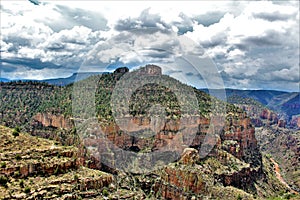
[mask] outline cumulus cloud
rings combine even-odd
[[[179,59],[182,54],[203,57],[208,55],[215,63],[227,87],[246,88],[257,88],[291,90],[297,90],[299,81],[299,2],[293,1],[280,2],[276,1],[254,1],[194,2],[180,2],[165,4],[161,2],[93,2],[89,3],[79,2],[72,4],[68,2],[35,3],[39,1],[15,2],[1,2],[1,69],[7,78],[19,76],[31,77],[27,72],[31,72],[40,78],[47,77],[49,71],[58,77],[77,71],[83,63],[87,67],[83,70],[100,70],[105,68],[111,70],[120,65],[127,65],[131,67],[145,63],[156,63],[162,65],[166,74],[194,83],[203,80],[195,71],[189,70],[190,66]],[[209,67],[203,60],[203,65],[208,69],[202,73],[209,73]],[[170,67],[170,63],[177,63],[176,67]],[[192,41],[188,42],[189,37]]]
[[[15,72],[21,75],[25,75],[29,73],[21,73],[22,70],[36,69],[40,70],[56,66],[56,74],[54,70],[54,76],[59,77],[66,74],[61,72],[68,72],[77,70],[84,58],[86,53],[93,48],[93,45],[102,39],[101,32],[105,31],[106,27],[106,21],[101,14],[82,10],[83,9],[73,9],[57,5],[47,4],[33,5],[28,2],[24,2],[10,3],[6,3],[0,7],[3,12],[1,15],[1,65],[5,66],[6,71],[4,69],[2,75],[7,74],[8,78],[12,78],[16,75],[11,73],[6,73],[8,66],[16,68]],[[48,79],[49,74],[40,72],[39,77],[43,76]],[[26,75],[24,78],[28,78]]]
[[[175,35],[170,32],[166,33],[164,32],[160,32],[160,29],[153,29],[151,28],[146,30],[147,34],[143,31],[143,34],[135,29],[130,29],[106,41],[102,41],[95,45],[95,48],[89,52],[87,57],[86,64],[89,66],[94,65],[98,65],[105,66],[117,62],[121,63],[123,65],[127,65],[133,63],[137,63],[142,64],[152,62],[156,62],[165,63],[169,62],[169,58],[173,56],[175,57],[178,56],[178,52],[180,47],[179,41],[175,39]]]
[[[275,4],[271,2],[247,2],[247,6],[237,15],[227,13],[217,22],[207,26],[200,23],[194,25],[193,31],[184,34],[192,38],[204,47],[205,51],[213,58],[222,73],[226,83],[229,87],[256,88],[266,88],[270,87],[285,90],[285,88],[297,88],[293,81],[299,81],[299,15],[298,6],[289,3],[280,5]],[[282,82],[285,81],[286,85],[275,84],[272,86],[271,82]],[[288,75],[293,72],[293,75]]]
[[[160,29],[169,28],[169,25],[162,21],[160,16],[155,14],[150,14],[149,12],[149,8],[142,11],[139,17],[135,18],[130,18],[122,19],[118,21],[115,27],[116,30],[120,31],[136,29],[142,29],[155,28]]]
[[[197,23],[198,21],[198,24],[202,24],[203,26],[207,27],[216,23],[220,23],[218,22],[223,18],[226,13],[227,12],[217,11],[209,11],[211,12],[206,12],[208,13],[198,15],[193,18]]]
[[[92,30],[93,31],[104,30],[108,29],[107,24],[107,19],[99,12],[89,11],[78,8],[71,8],[66,6],[60,5],[58,5],[53,8],[53,11],[57,13],[58,17],[54,20],[51,18],[36,19],[36,21],[41,22],[45,24],[51,28],[53,30],[57,32],[67,29],[71,29],[75,26],[83,26],[88,28]]]

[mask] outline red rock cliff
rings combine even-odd
[[[218,140],[209,139],[206,137],[210,129],[210,120],[199,116],[191,116],[176,120],[162,120],[154,124],[149,119],[141,118],[134,118],[130,119],[130,122],[138,126],[127,128],[128,131],[135,134],[128,134],[121,130],[121,129],[118,125],[114,123],[103,125],[102,130],[108,139],[121,149],[133,149],[136,151],[148,149],[154,151],[169,148],[173,151],[182,152],[184,148],[189,147],[189,146],[199,150],[205,138],[207,143],[211,143],[216,148],[222,148],[238,158],[250,163],[254,163],[259,164],[260,154],[257,147],[257,141],[255,137],[255,130],[251,123],[250,118],[247,117],[245,113],[241,112],[242,113],[229,113],[226,118],[226,122],[223,128],[217,119],[212,122],[214,129],[214,133],[220,136]],[[155,127],[156,133],[153,137],[138,136],[138,133],[143,134],[143,131]],[[102,143],[100,138],[90,139],[85,141],[85,144],[89,146],[97,146]],[[136,137],[132,135],[137,134]],[[213,157],[213,150],[211,154]]]
[[[298,129],[300,129],[300,116],[293,116],[291,122],[290,123],[291,127]]]
[[[43,126],[48,127],[53,127],[57,128],[70,129],[73,127],[73,121],[67,118],[62,115],[56,115],[48,113],[37,113],[33,118],[36,122],[41,123]]]

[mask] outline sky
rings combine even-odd
[[[40,1],[36,0],[26,1],[1,0],[1,53],[0,78],[15,79],[46,79],[62,77],[66,77],[76,72],[93,71],[111,71],[120,66],[127,66],[132,69],[148,63],[160,65],[164,73],[197,87],[222,87],[240,89],[266,89],[290,91],[299,91],[299,1],[164,1]],[[217,74],[219,78],[213,77]]]

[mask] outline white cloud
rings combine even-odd
[[[111,63],[119,61],[127,64],[149,62],[165,63],[172,62],[173,56],[188,52],[194,55],[203,55],[203,51],[213,59],[220,71],[224,72],[226,76],[226,83],[228,87],[260,87],[256,84],[272,87],[271,81],[284,81],[287,88],[297,89],[294,84],[299,78],[299,21],[299,1],[276,2],[268,1],[223,1],[217,2],[201,1],[181,2],[157,1],[151,2],[97,1],[72,3],[65,1],[41,3],[37,6],[27,1],[1,1],[1,58],[10,62],[11,71],[6,65],[4,74],[14,76],[16,66],[19,74],[26,69],[21,64],[10,60],[18,57],[20,62],[39,59],[41,63],[50,62],[56,66],[63,66],[61,70],[52,70],[53,74],[59,76],[64,70],[69,72],[78,68],[84,60],[92,61],[95,57],[94,53],[87,54],[90,50],[101,44],[107,44],[98,49],[97,55],[98,62]],[[172,30],[193,40],[199,45],[180,45],[169,38]],[[164,51],[145,50],[146,47],[172,51],[172,57]],[[151,33],[142,32],[150,27],[156,29]],[[40,71],[32,73],[39,77],[38,73],[47,72],[40,69]],[[135,36],[131,45],[126,41]],[[110,38],[119,34],[117,41]],[[121,31],[127,28],[129,36]],[[131,32],[133,27],[137,29],[136,33]],[[24,77],[30,75],[23,73]],[[132,49],[144,49],[137,51]],[[279,87],[275,83],[273,87]],[[14,69],[11,63],[14,63]]]
[[[245,55],[245,52],[244,52],[239,49],[234,49],[234,50],[227,52],[229,53],[225,56],[229,59],[232,60],[232,59],[241,57]]]
[[[206,43],[214,45],[216,43],[220,43],[223,38],[226,38],[226,33],[231,24],[233,23],[234,17],[232,14],[226,14],[220,21],[219,23],[213,24],[211,26],[207,27],[201,24],[194,24],[193,31],[185,34],[188,37],[198,42],[202,45],[206,46]]]

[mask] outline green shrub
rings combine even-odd
[[[21,155],[19,154],[18,153],[15,157],[16,160],[21,160]]]
[[[13,177],[17,178],[18,177],[20,176],[20,172],[19,171],[15,171]]]
[[[20,129],[17,125],[14,129],[16,132],[20,133],[21,130]]]
[[[7,185],[8,179],[8,178],[4,176],[0,176],[0,185],[5,186]]]
[[[21,179],[19,184],[21,188],[24,188],[24,180]]]
[[[6,168],[6,163],[4,162],[1,163],[1,168]]]
[[[31,189],[28,187],[27,186],[24,190],[25,193],[30,193]]]
[[[79,179],[78,175],[76,173],[74,176],[74,180],[78,181]]]
[[[60,174],[59,173],[59,168],[58,165],[54,171],[54,175]]]
[[[102,191],[103,196],[107,196],[106,197],[110,194],[109,193],[107,189],[105,187]]]
[[[15,137],[19,136],[20,131],[19,133],[15,128],[12,133],[13,136]]]
[[[271,154],[266,154],[266,157],[270,159],[272,157]]]

